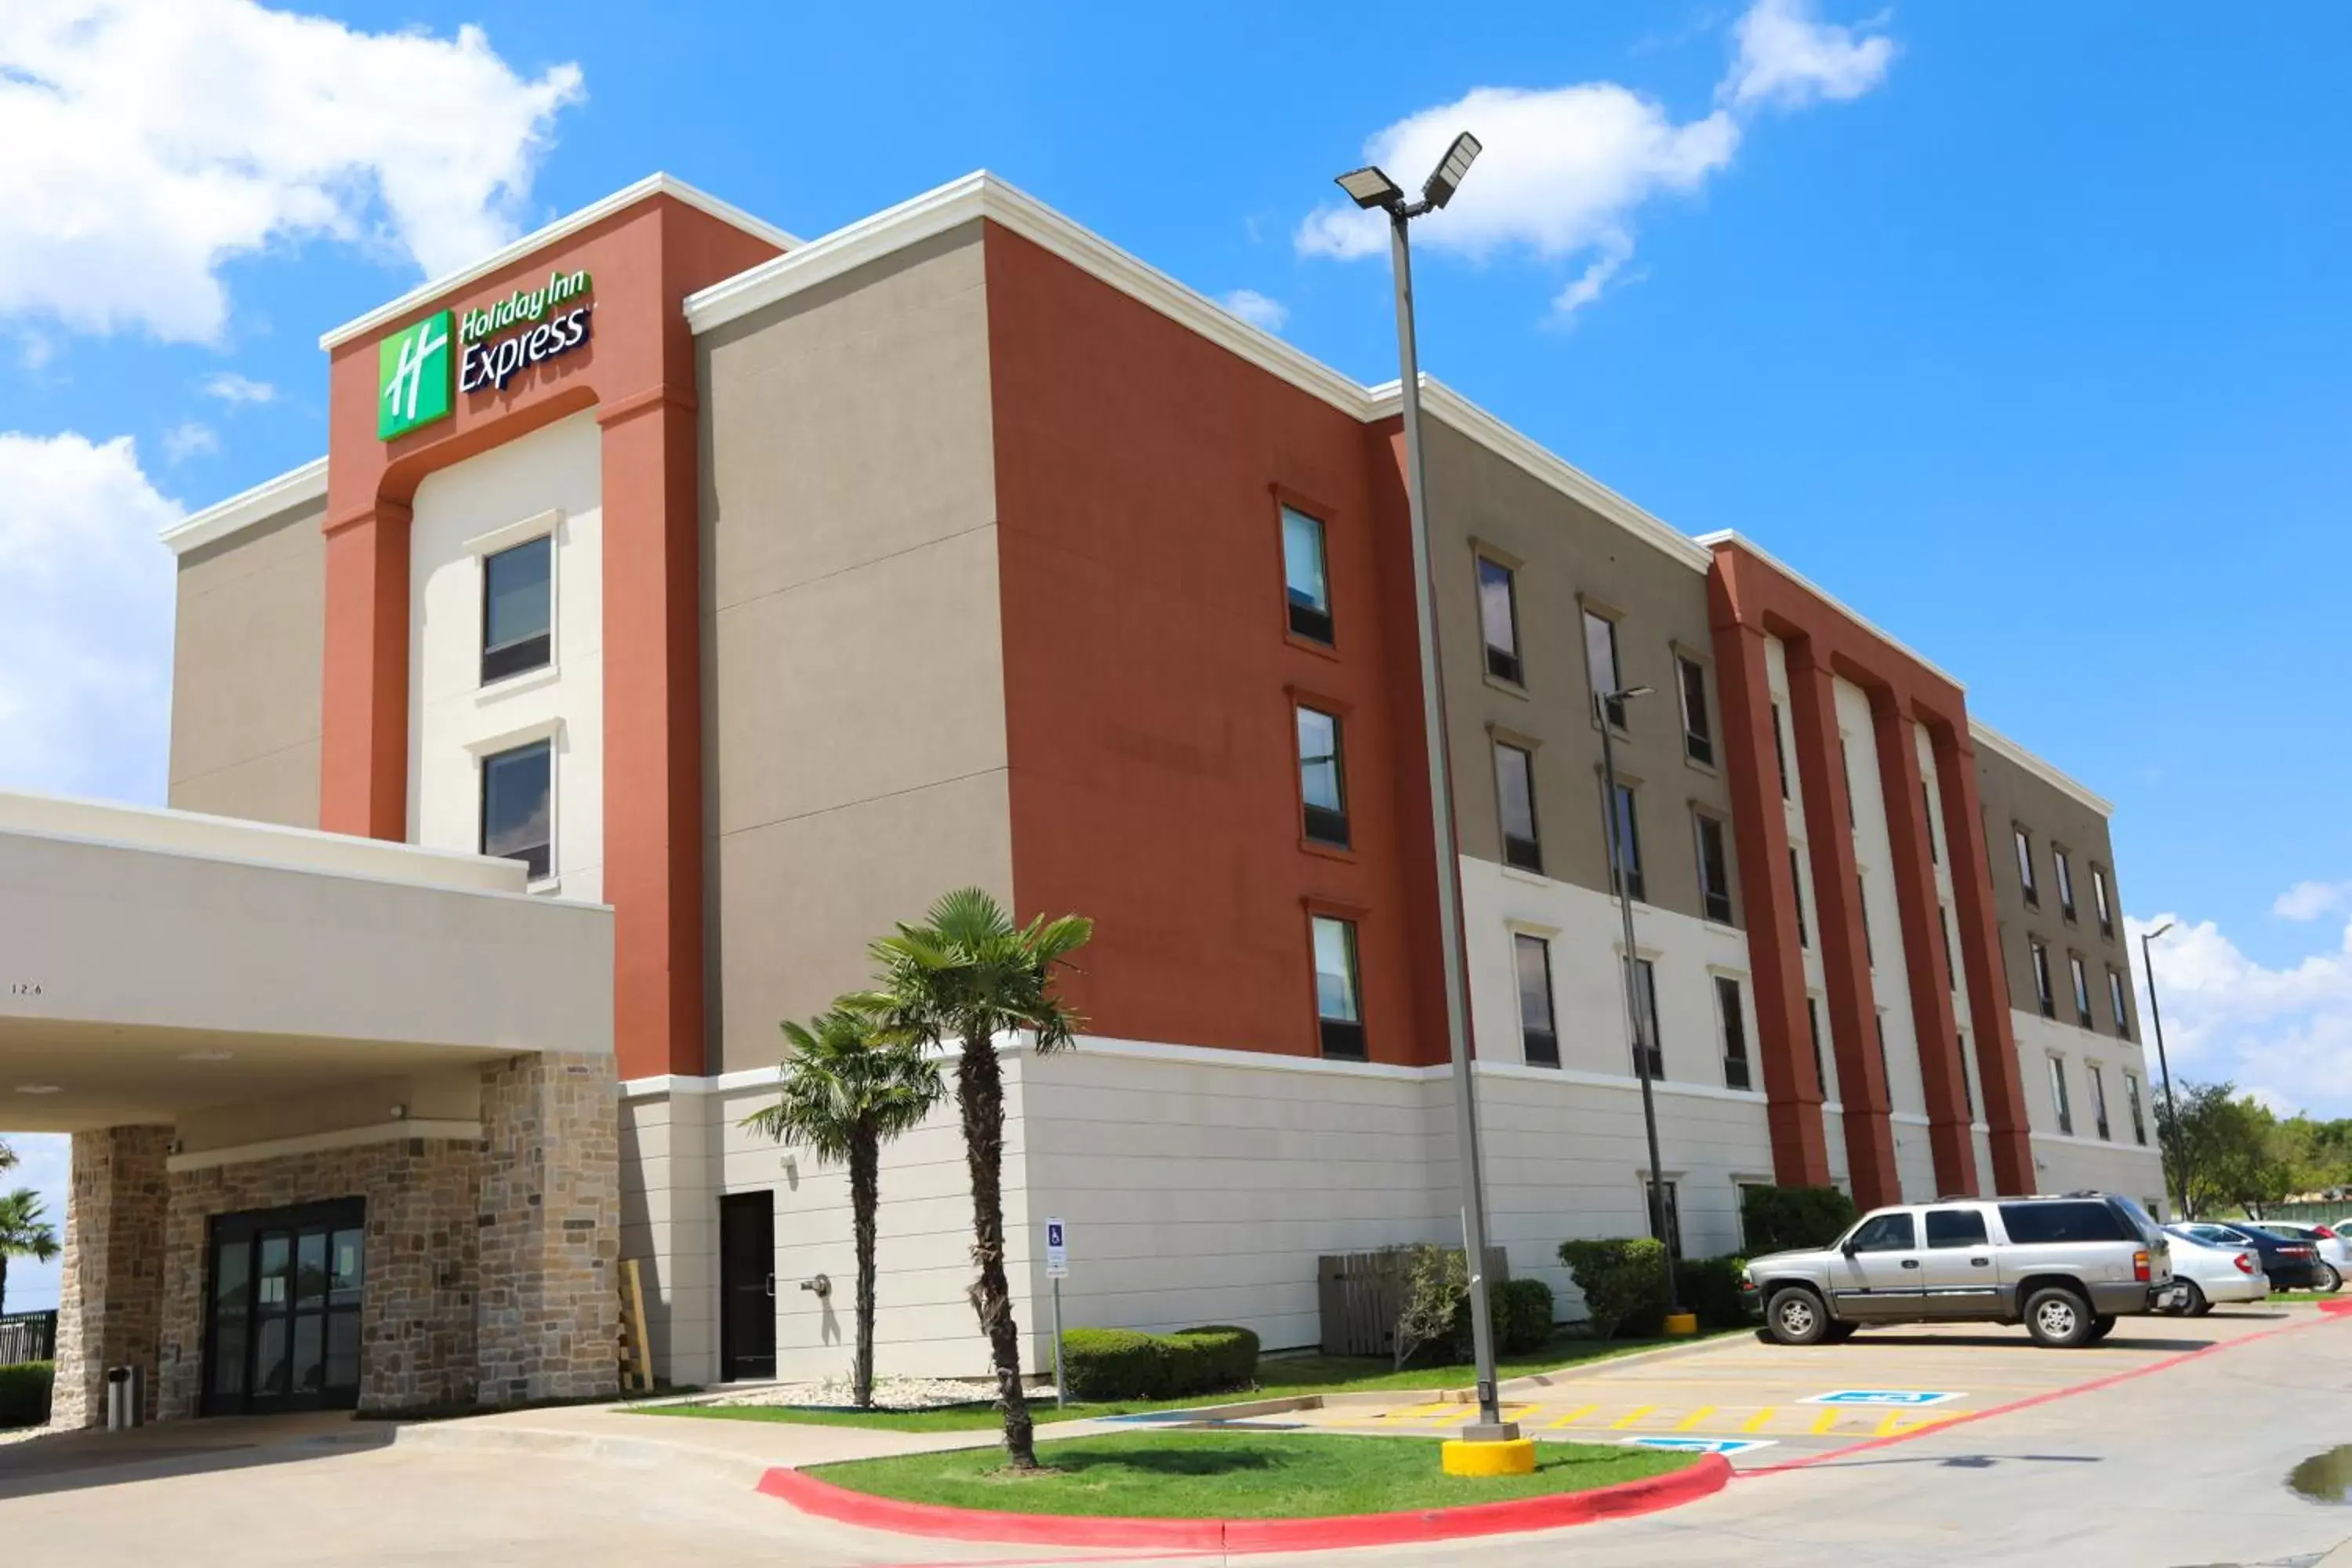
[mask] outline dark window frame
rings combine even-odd
[[[1293,730],[1296,750],[1303,839],[1321,847],[1344,849],[1352,847],[1345,762],[1345,719],[1341,713],[1303,698],[1293,700]],[[1329,722],[1332,749],[1328,758],[1309,758],[1301,721],[1309,713]],[[1309,799],[1307,785],[1310,767],[1325,762],[1328,763],[1339,805],[1336,808],[1319,805]]]
[[[1702,661],[1678,650],[1675,656],[1678,695],[1682,717],[1685,760],[1712,769],[1716,765],[1711,714],[1707,700],[1706,666]]]
[[[1645,1043],[1633,1050],[1636,1077],[1641,1076],[1645,1057],[1648,1069],[1647,1076],[1654,1082],[1664,1081],[1662,1033],[1659,1023],[1654,961],[1636,955],[1634,962],[1635,992],[1642,1016],[1637,1019],[1637,1028]]]
[[[1624,887],[1633,902],[1647,903],[1638,822],[1637,784],[1621,778],[1616,783],[1616,798],[1609,799],[1604,787],[1604,849],[1610,856],[1610,890],[1613,896],[1618,892],[1620,873],[1623,874]]]
[[[1475,574],[1485,668],[1489,676],[1516,688],[1524,688],[1524,668],[1517,620],[1516,589],[1517,567],[1484,551],[1475,552]],[[1488,573],[1500,576],[1507,647],[1496,645],[1487,624]]]
[[[1792,799],[1790,775],[1787,759],[1780,704],[1776,700],[1769,704],[1774,746],[1781,800],[1787,803]]]
[[[2117,1037],[2127,1040],[2133,1037],[2130,1030],[2126,984],[2121,973],[2112,965],[2107,965],[2106,972],[2109,982],[2109,999],[2114,1016],[2115,1030]]]
[[[2090,1089],[2095,1129],[2101,1141],[2112,1141],[2110,1119],[2105,1091],[2104,1077],[2097,1062],[2085,1061],[2085,1072]]]
[[[2095,1017],[2087,980],[2087,963],[2082,955],[2069,951],[2068,957],[2071,987],[2078,1027],[2087,1030],[2095,1029]]]
[[[2052,1089],[2059,1131],[2062,1136],[2073,1136],[2074,1128],[2070,1090],[2065,1078],[2063,1058],[2053,1054],[2048,1057]]]
[[[1728,844],[1728,826],[1721,817],[1694,806],[1693,820],[1702,912],[1707,920],[1729,927],[1736,923],[1730,878],[1730,851]],[[1714,840],[1714,874],[1721,879],[1717,887],[1710,876],[1709,835],[1711,829]]]
[[[1817,1087],[1826,1103],[1830,1087],[1826,1066],[1818,996],[1808,993],[1806,1004],[1809,1037],[1816,1076]]]
[[[1539,876],[1544,870],[1540,814],[1537,798],[1534,768],[1534,747],[1496,735],[1491,742],[1497,815],[1496,825],[1505,864]],[[1506,785],[1507,752],[1517,759],[1526,791],[1528,835],[1524,837],[1510,832]]]
[[[1527,1065],[1557,1068],[1561,1066],[1557,1028],[1557,1002],[1550,957],[1550,942],[1528,932],[1513,932],[1514,977],[1518,992],[1523,1058]],[[1545,1013],[1544,1027],[1538,1027],[1528,1019],[1527,975],[1522,965],[1531,947],[1541,967],[1541,993]]]
[[[553,662],[552,639],[555,614],[555,538],[551,531],[481,555],[479,685],[484,686],[551,667]],[[497,563],[513,560],[525,552],[537,552],[543,555],[548,620],[542,628],[493,644],[490,637]]]
[[[555,750],[552,737],[542,737],[481,755],[478,766],[478,852],[487,857],[517,859],[525,865],[529,882],[542,882],[552,875],[552,845],[556,831],[555,814]],[[547,836],[537,843],[519,845],[505,851],[490,848],[491,816],[491,779],[497,764],[513,763],[535,752],[545,759],[548,816]]]
[[[1792,844],[1789,850],[1794,911],[1801,950],[1809,950],[1811,946],[1809,928],[1806,916],[1801,858],[1798,847]]]
[[[1277,514],[1286,629],[1290,635],[1325,648],[1334,647],[1336,621],[1328,552],[1328,522],[1323,516],[1285,500],[1277,504]],[[1321,584],[1321,606],[1301,601],[1290,585],[1290,518],[1294,516],[1313,525],[1316,554],[1316,571]]]
[[[1753,1073],[1748,1047],[1741,986],[1737,977],[1719,974],[1713,977],[1723,1042],[1722,1056],[1726,1088],[1745,1091],[1753,1090]]]
[[[2057,893],[2062,919],[2069,923],[2079,923],[2074,889],[2070,850],[2053,844],[2052,847],[2053,865],[2053,885]]]
[[[1308,925],[1309,973],[1311,997],[1317,1021],[1319,1055],[1328,1059],[1369,1061],[1362,990],[1360,925],[1355,917],[1310,909]],[[1318,926],[1326,921],[1339,927],[1345,932],[1345,957],[1352,1020],[1325,1014],[1323,1008],[1320,960],[1317,946]]]
[[[2049,949],[2038,939],[2029,938],[2029,959],[2036,987],[2040,1013],[2042,1017],[2054,1020],[2057,1016],[2053,977],[2049,965]]]
[[[1624,689],[1625,680],[1618,618],[1587,604],[1580,605],[1580,627],[1584,643],[1591,708],[1596,723],[1605,721],[1619,733],[1628,733],[1628,716],[1624,701],[1604,701],[1607,693]],[[1593,654],[1594,625],[1606,628],[1606,637],[1609,652],[1609,684],[1604,687]]]
[[[2039,908],[2039,894],[2032,857],[2032,835],[2026,828],[2012,824],[2013,845],[2023,900],[2029,907]]]
[[[2096,861],[2089,862],[2094,880],[2095,908],[2101,936],[2112,941],[2115,935],[2112,892],[2105,868]]]

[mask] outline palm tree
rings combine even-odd
[[[916,1127],[945,1096],[938,1065],[920,1042],[885,1036],[871,1015],[837,1005],[804,1026],[788,1020],[781,1026],[793,1048],[782,1062],[780,1100],[744,1120],[743,1126],[765,1132],[785,1145],[809,1148],[820,1160],[846,1163],[849,1174],[856,1263],[856,1338],[853,1373],[854,1402],[860,1408],[871,1406],[876,1304],[875,1251],[880,1147]]]
[[[1003,1033],[1028,1031],[1040,1056],[1070,1045],[1079,1021],[1055,992],[1056,972],[1092,934],[1092,921],[1074,914],[1016,928],[998,903],[981,889],[970,888],[942,895],[919,925],[905,925],[873,945],[879,990],[857,1000],[903,1038],[959,1046],[957,1099],[965,1142],[973,1211],[975,1281],[969,1293],[992,1352],[1008,1463],[1015,1470],[1035,1469],[1033,1423],[1022,1384],[1019,1343],[1004,1264],[1005,1243],[1001,1184],[1003,1139],[1003,1092],[995,1041]]]
[[[0,1310],[5,1310],[7,1264],[10,1257],[27,1257],[44,1264],[57,1257],[60,1248],[53,1227],[45,1220],[41,1198],[34,1189],[21,1188],[0,1198]]]

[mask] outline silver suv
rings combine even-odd
[[[2148,1313],[2171,1279],[2169,1251],[2161,1228],[2131,1198],[2092,1193],[1991,1200],[1960,1198],[1874,1209],[1825,1249],[1780,1252],[1756,1258],[1746,1266],[1741,1290],[1752,1314],[1760,1312],[1768,1336],[1784,1344],[1835,1343],[1866,1324],[1929,1321],[2023,1322],[2038,1344],[2077,1347],[2104,1338],[2120,1315]]]

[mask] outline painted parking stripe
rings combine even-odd
[[[1547,1423],[1547,1429],[1570,1426],[1601,1407],[1596,1404],[1585,1404],[1565,1415]]]
[[[1656,1408],[1654,1405],[1643,1405],[1633,1408],[1628,1415],[1611,1424],[1612,1428],[1621,1429],[1633,1426],[1640,1420]]]
[[[1675,1424],[1674,1430],[1680,1432],[1687,1432],[1702,1425],[1708,1416],[1714,1414],[1716,1406],[1704,1405]]]
[[[1740,1431],[1753,1433],[1765,1428],[1776,1412],[1776,1407],[1768,1405],[1762,1408],[1741,1425]]]

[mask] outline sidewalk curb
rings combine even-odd
[[[1442,1542],[1491,1534],[1549,1530],[1660,1511],[1721,1491],[1732,1475],[1729,1462],[1718,1455],[1706,1455],[1696,1465],[1669,1474],[1580,1492],[1411,1512],[1281,1520],[1148,1519],[1007,1513],[902,1501],[846,1489],[789,1468],[768,1469],[756,1489],[811,1515],[850,1525],[900,1533],[998,1543],[1270,1552]]]

